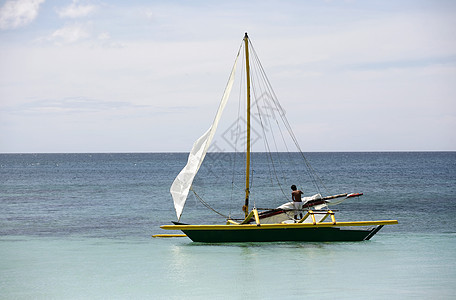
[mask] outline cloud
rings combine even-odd
[[[112,40],[110,34],[107,32],[103,32],[98,35],[97,39],[100,45],[105,48],[124,48],[125,46],[124,44],[113,41]]]
[[[57,10],[57,14],[62,18],[77,18],[84,17],[96,10],[96,6],[92,5],[85,5],[79,4],[79,0],[73,0],[73,2],[68,6]]]
[[[62,99],[44,99],[18,105],[12,106],[7,109],[8,113],[33,114],[58,114],[63,113],[67,114],[72,113],[93,113],[104,112],[112,110],[125,110],[129,108],[138,108],[143,109],[148,107],[144,105],[138,105],[123,101],[111,101],[107,100],[105,101],[97,99],[85,97],[67,97]]]
[[[65,43],[67,44],[76,42],[90,37],[90,33],[87,24],[81,24],[78,23],[74,24],[68,25],[53,32],[49,39],[49,40],[54,41],[58,43]]]
[[[0,9],[0,30],[12,29],[24,26],[30,23],[37,17],[39,9],[40,4],[44,2],[44,0],[10,0],[5,3]]]
[[[146,10],[144,13],[145,17],[149,20],[154,21],[156,20],[156,16],[155,13],[154,13],[150,10]]]

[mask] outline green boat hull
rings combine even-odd
[[[215,229],[209,230],[200,230],[196,229],[186,230],[182,230],[192,241],[197,242],[214,243],[237,242],[274,242],[291,241],[314,242],[330,242],[361,241],[368,240],[374,235],[384,226],[380,225],[372,229],[345,229],[334,227],[298,228],[287,228],[265,229],[260,230],[256,229],[246,230],[219,230]]]

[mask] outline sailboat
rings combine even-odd
[[[172,224],[159,226],[163,229],[183,231],[183,234],[158,234],[153,237],[170,237],[185,236],[196,242],[214,243],[235,242],[263,242],[296,241],[320,242],[327,241],[358,241],[369,240],[385,225],[398,224],[397,220],[357,221],[347,221],[337,222],[335,216],[337,210],[330,209],[329,206],[338,204],[350,198],[362,196],[362,193],[346,193],[324,196],[320,193],[307,197],[302,197],[302,208],[296,208],[291,200],[277,207],[262,209],[251,203],[251,199],[253,188],[252,182],[254,173],[251,168],[252,157],[258,153],[252,151],[252,102],[251,97],[253,76],[252,78],[250,56],[256,61],[257,57],[247,33],[245,33],[219,107],[213,122],[209,129],[195,142],[189,154],[187,163],[175,179],[170,189],[178,221]],[[224,224],[187,224],[179,222],[190,190],[208,207],[212,209],[195,191],[193,187],[193,182],[205,159],[214,137],[232,88],[240,54],[244,54],[245,68],[245,102],[246,110],[244,150],[245,170],[243,175],[245,184],[242,192],[243,200],[239,205],[242,218],[235,218],[229,215]],[[298,144],[295,136],[291,133],[292,139],[298,148],[298,152],[302,157],[315,182],[320,180],[304,155]],[[288,122],[284,118],[285,126],[290,132],[291,128]],[[280,105],[274,101],[274,105],[280,110]],[[269,87],[269,80],[265,80]],[[264,120],[257,122],[263,124]],[[263,71],[262,67],[258,68]]]

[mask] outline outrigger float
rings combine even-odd
[[[335,216],[336,210],[329,209],[328,205],[335,205],[353,197],[360,197],[361,193],[341,194],[323,197],[320,193],[303,199],[303,205],[300,213],[304,213],[303,217],[297,220],[293,217],[299,212],[294,208],[292,201],[273,209],[261,209],[254,207],[249,211],[249,200],[251,192],[250,171],[251,138],[250,109],[251,105],[250,94],[251,77],[249,55],[254,53],[249,52],[250,41],[246,32],[243,44],[245,51],[246,83],[247,104],[246,125],[245,200],[242,209],[245,215],[245,219],[237,219],[227,218],[226,224],[216,225],[194,225],[179,223],[183,208],[189,192],[192,188],[193,181],[205,157],[212,140],[232,87],[236,64],[232,71],[220,105],[212,125],[194,144],[189,156],[187,164],[175,179],[170,189],[174,202],[178,221],[171,225],[162,225],[161,228],[167,230],[179,230],[184,234],[157,234],[152,237],[187,237],[196,242],[214,243],[237,242],[267,242],[290,241],[320,242],[337,241],[362,241],[371,239],[383,226],[397,224],[397,220],[337,222]],[[300,153],[305,160],[305,164],[309,167],[308,162],[304,157],[287,121],[285,121],[288,129]]]

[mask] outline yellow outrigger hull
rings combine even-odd
[[[218,225],[163,225],[159,227],[166,230],[259,230],[272,229],[301,228],[309,228],[332,227],[362,226],[390,225],[398,224],[398,220],[380,220],[378,221],[359,221],[349,222],[325,223],[319,223],[315,224],[309,223],[293,223],[271,224],[257,224],[227,225],[222,224]]]

